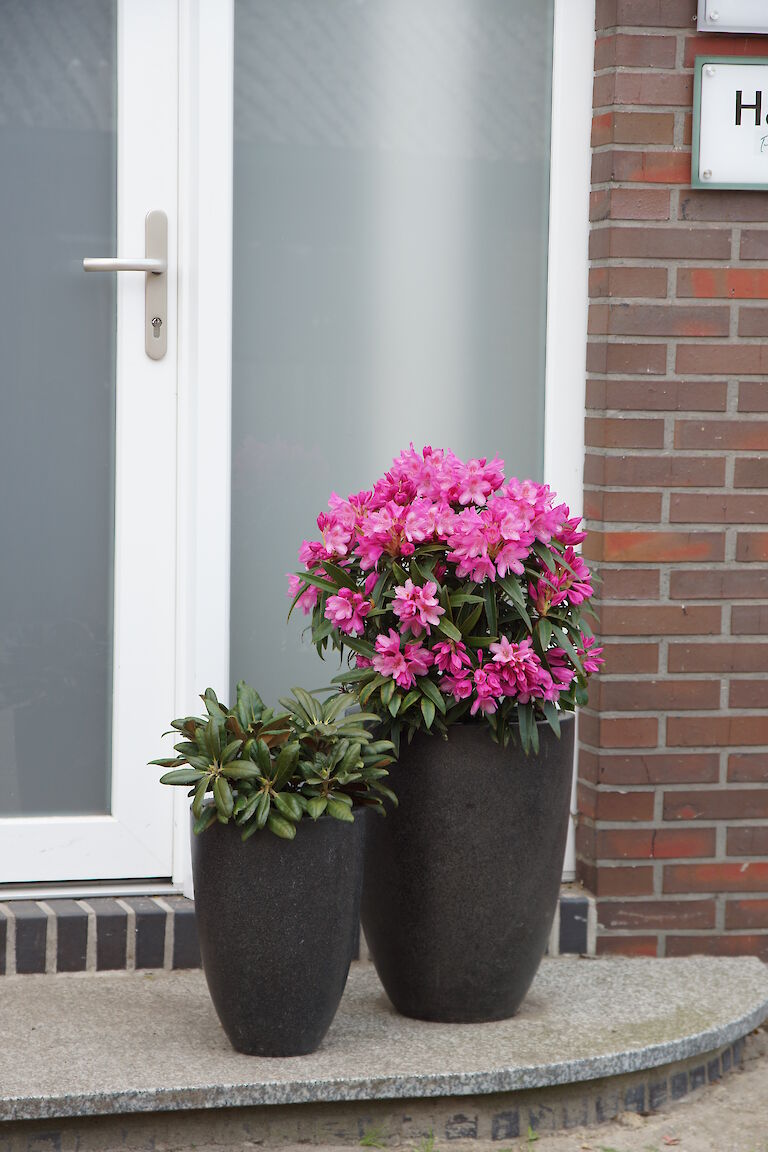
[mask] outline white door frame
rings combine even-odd
[[[172,865],[172,797],[146,762],[159,754],[158,743],[174,705],[176,542],[176,334],[171,327],[166,357],[151,361],[144,350],[144,277],[137,272],[118,276],[117,297],[114,649],[111,815],[0,818],[0,880],[3,884],[170,876]],[[177,0],[118,0],[118,147],[117,170],[118,207],[117,254],[130,257],[144,255],[144,217],[149,209],[162,209],[168,213],[168,317],[173,325],[176,299],[177,104]],[[82,257],[114,255],[87,251]]]
[[[181,5],[180,74],[179,452],[177,714],[197,708],[197,694],[209,684],[226,693],[229,679],[229,603],[232,223],[233,153],[234,0],[193,0]],[[582,512],[590,162],[595,0],[555,0],[544,461],[545,480],[569,503],[574,514]],[[187,795],[177,797],[173,881],[191,896]],[[570,828],[564,878],[572,879],[576,863]]]
[[[155,770],[145,768],[147,758],[160,754],[158,738],[172,716],[198,711],[198,693],[209,684],[225,694],[229,679],[232,195],[233,161],[234,0],[120,0],[119,253],[143,253],[142,214],[154,206],[169,211],[169,324],[178,304],[176,331],[161,362],[148,361],[141,341],[143,289],[122,279],[118,288],[118,402],[141,395],[145,415],[140,427],[143,460],[163,458],[169,481],[158,488],[146,475],[137,479],[123,436],[118,444],[116,570],[120,566],[115,603],[114,816],[82,818],[90,826],[93,866],[79,874],[116,882],[137,875],[117,831],[122,815],[139,812],[139,801],[152,799],[133,833],[153,862],[154,877],[170,877],[174,888],[192,896],[187,793],[157,785]],[[545,400],[544,479],[581,514],[595,0],[555,0]],[[33,824],[40,831],[40,853],[61,852],[73,823],[65,818],[0,820],[0,838]],[[141,505],[160,505],[168,528],[160,550],[142,547]],[[150,650],[136,631],[125,627],[127,602],[142,598],[155,641]],[[132,684],[145,683],[140,726],[127,710]],[[178,193],[163,173],[173,155],[178,104]],[[178,17],[178,92],[175,61],[161,48]],[[21,883],[37,879],[27,853],[12,880]],[[164,434],[169,408],[176,403],[176,450]],[[572,879],[576,861],[570,829],[564,876]],[[173,573],[174,588],[160,590],[160,571]],[[121,407],[126,434],[137,425]],[[128,71],[125,61],[142,60],[142,68]],[[173,809],[173,844],[166,832]],[[148,158],[136,169],[139,147]]]

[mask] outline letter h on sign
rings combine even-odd
[[[755,104],[749,104],[743,103],[743,90],[736,90],[736,99],[735,122],[736,126],[742,125],[742,110],[753,110],[755,114],[755,126],[761,126],[762,100],[762,95],[761,91],[757,91],[755,95]]]

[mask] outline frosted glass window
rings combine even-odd
[[[115,102],[116,2],[109,0],[0,0],[0,481],[0,815],[100,814],[109,811],[112,605],[115,278],[86,277],[80,264],[84,255],[115,252],[116,178]]]
[[[329,681],[336,664],[324,669],[294,620],[286,627],[285,571],[294,571],[299,541],[316,533],[314,519],[333,489],[344,495],[370,485],[408,442],[453,448],[459,455],[503,455],[509,475],[541,477],[543,456],[545,321],[553,0],[235,0],[235,50],[232,597],[231,678],[247,677],[271,700],[295,683],[318,686]]]

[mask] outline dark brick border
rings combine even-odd
[[[742,1064],[746,1045],[742,1038],[734,1044],[679,1062],[634,1073],[531,1090],[476,1096],[313,1103],[109,1115],[3,1122],[2,1131],[6,1152],[55,1152],[62,1148],[87,1146],[93,1152],[108,1152],[117,1147],[129,1147],[138,1152],[150,1152],[161,1145],[173,1149],[215,1144],[219,1152],[233,1152],[254,1143],[274,1148],[301,1142],[316,1150],[330,1142],[357,1148],[368,1133],[380,1132],[389,1148],[413,1145],[432,1135],[439,1146],[455,1140],[494,1142],[501,1152],[510,1141],[525,1140],[530,1128],[534,1134],[603,1124],[627,1112],[653,1112],[672,1101],[702,1090]],[[596,1147],[603,1143],[599,1126],[592,1142]]]
[[[103,897],[83,899],[58,898],[45,901],[19,900],[0,903],[0,974],[55,973],[163,968],[170,969],[200,968],[201,963],[193,901],[174,895],[162,897]],[[548,951],[550,955],[590,953],[589,920],[594,917],[594,901],[567,888],[562,894]]]

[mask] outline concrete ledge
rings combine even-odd
[[[0,1013],[4,1032],[0,1061],[0,1119],[17,1120],[354,1101],[470,1096],[518,1092],[629,1074],[715,1053],[739,1040],[768,1016],[768,969],[757,959],[692,957],[677,959],[545,960],[520,1014],[512,1020],[484,1025],[435,1025],[404,1019],[392,1010],[370,965],[354,965],[339,1014],[319,1053],[280,1061],[244,1056],[232,1051],[219,1025],[200,972],[6,977],[0,984]]]

